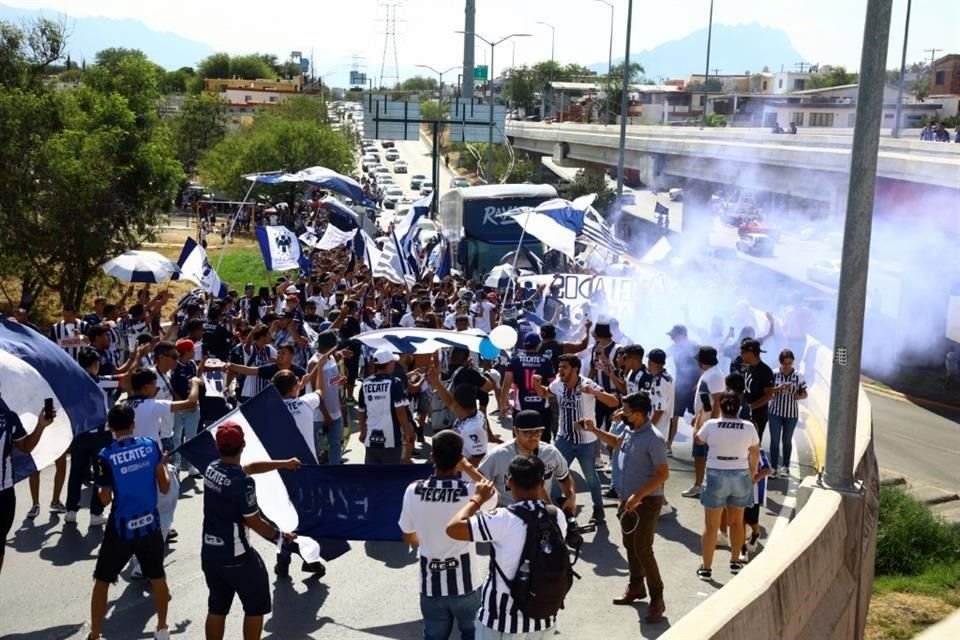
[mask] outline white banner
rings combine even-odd
[[[179,278],[194,282],[204,290],[218,298],[225,298],[227,294],[227,288],[213,268],[204,249],[192,239],[188,237],[182,250],[178,263],[180,270]]]

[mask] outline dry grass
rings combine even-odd
[[[894,592],[888,593],[875,593],[872,598],[868,615],[865,636],[865,640],[905,640],[914,636],[921,631],[950,615],[954,609],[940,598],[926,595]]]

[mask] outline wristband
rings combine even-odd
[[[482,500],[477,499],[477,496],[474,496],[470,498],[469,502],[470,502],[475,504],[478,510],[482,508],[483,502]]]

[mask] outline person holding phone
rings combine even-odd
[[[790,461],[792,453],[792,437],[798,422],[799,413],[798,400],[807,399],[807,385],[802,375],[794,367],[795,355],[790,349],[784,349],[779,355],[780,368],[774,374],[774,394],[769,406],[770,446],[770,467],[782,478],[788,478]]]

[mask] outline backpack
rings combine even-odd
[[[523,521],[526,527],[526,536],[516,575],[511,581],[496,562],[495,553],[491,547],[491,563],[509,587],[512,598],[518,610],[531,619],[544,619],[553,617],[563,608],[565,596],[573,585],[574,572],[561,529],[557,523],[557,508],[551,505],[539,506],[532,510],[516,505],[509,505],[508,510]]]

